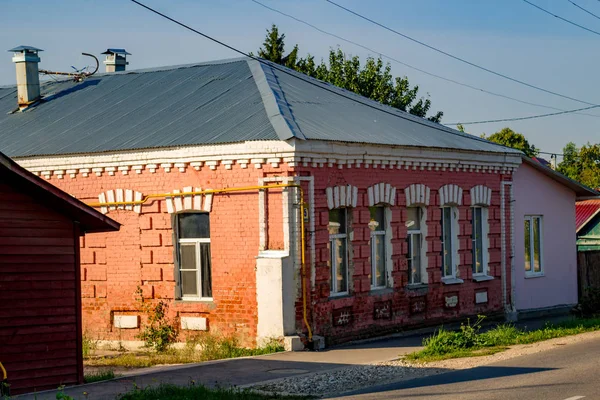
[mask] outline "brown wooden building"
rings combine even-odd
[[[87,233],[117,231],[120,225],[116,222],[19,166],[0,152],[0,362],[6,367],[11,394],[55,388],[62,384],[72,384],[83,383],[83,375],[79,238]]]

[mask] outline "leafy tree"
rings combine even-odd
[[[484,133],[480,136],[483,138],[490,141],[501,145],[519,150],[529,157],[534,157],[539,154],[539,150],[535,146],[530,144],[523,134],[518,133],[507,127],[487,137]]]
[[[587,144],[578,149],[573,142],[569,142],[563,149],[563,160],[558,166],[558,171],[567,176],[583,184],[596,189],[600,188],[600,144]]]
[[[260,57],[293,69],[310,76],[330,83],[382,103],[420,117],[426,118],[432,104],[428,97],[418,97],[419,86],[411,87],[407,77],[392,77],[390,64],[384,64],[381,58],[369,57],[362,67],[358,56],[348,57],[340,48],[330,50],[328,61],[315,62],[314,56],[309,54],[304,58],[298,57],[298,45],[285,57],[285,34],[279,34],[278,26],[274,25],[268,31],[263,46],[257,53]],[[427,118],[434,122],[440,122],[443,115],[441,111]]]

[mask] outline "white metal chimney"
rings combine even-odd
[[[38,64],[40,60],[38,53],[44,50],[29,46],[19,46],[7,51],[14,52],[12,60],[16,65],[17,90],[18,96],[18,105],[21,110],[34,103],[40,99],[40,84],[38,68]]]
[[[104,63],[106,67],[106,73],[125,71],[128,64],[126,60],[126,55],[132,55],[124,49],[109,48],[105,52],[101,53],[107,55]]]

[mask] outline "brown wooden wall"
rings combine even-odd
[[[584,252],[578,252],[578,285],[579,299],[584,294],[586,289],[591,287],[600,288],[600,251],[586,251]]]
[[[20,192],[4,179],[0,186],[0,360],[7,370],[12,394],[56,388],[60,385],[81,383],[83,379],[80,316],[79,251],[78,225],[66,217],[45,207],[42,199],[36,200]]]

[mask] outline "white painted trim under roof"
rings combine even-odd
[[[253,167],[259,169],[268,164],[275,168],[285,163],[290,167],[305,167],[370,168],[462,172],[511,174],[519,166],[521,159],[519,155],[461,151],[442,149],[390,146],[310,140],[306,141],[291,139],[287,141],[251,141],[239,143],[185,146],[181,147],[118,152],[19,158],[14,158],[21,166],[38,175],[48,178],[54,176],[59,179],[64,179],[67,174],[71,179],[79,176],[86,177],[93,173],[100,177],[103,173],[114,175],[119,171],[124,175],[134,171],[139,174],[146,170],[152,174],[161,168],[167,173],[173,171],[185,172],[189,166],[197,170],[204,168],[215,170],[219,168],[231,169],[235,163],[242,168]]]

